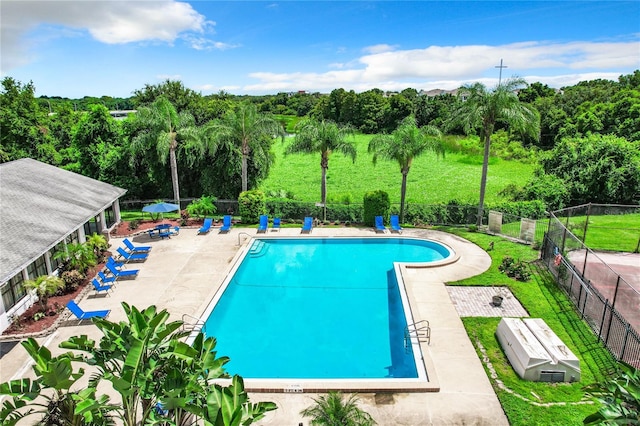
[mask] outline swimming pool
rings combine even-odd
[[[207,310],[203,332],[217,338],[217,353],[231,357],[227,369],[232,374],[239,374],[246,378],[293,379],[371,379],[426,378],[419,347],[405,341],[405,328],[412,320],[403,287],[398,285],[394,262],[437,262],[452,256],[450,249],[436,242],[416,239],[388,238],[356,238],[258,239],[253,242],[234,273],[229,276]]]

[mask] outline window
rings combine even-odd
[[[115,215],[114,211],[113,206],[111,206],[104,210],[105,220],[105,227],[108,228],[115,224]]]
[[[84,228],[85,234],[86,236],[90,236],[95,233],[96,233],[100,234],[99,225],[99,215],[98,217],[94,217],[84,224]]]
[[[8,310],[17,304],[17,302],[21,299],[26,295],[26,291],[23,285],[24,280],[21,272],[2,285],[0,289],[5,310]]]
[[[44,275],[48,275],[46,264],[45,256],[43,255],[30,264],[27,268],[27,272],[29,279],[33,280],[40,276]]]
[[[59,269],[62,265],[66,259],[66,256],[60,255],[62,257],[57,257],[57,253],[66,253],[66,246],[64,241],[59,242],[51,251],[52,258],[51,263],[52,270]]]

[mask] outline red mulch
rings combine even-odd
[[[19,320],[12,323],[1,335],[7,335],[33,333],[44,331],[50,327],[64,310],[67,303],[71,300],[75,299],[78,295],[84,289],[86,285],[90,285],[90,280],[96,276],[97,272],[104,268],[104,262],[91,268],[87,272],[87,277],[78,287],[74,292],[58,296],[53,296],[48,299],[48,313],[41,319],[35,322],[33,319],[34,314],[40,311],[40,304],[37,302],[21,315]],[[107,257],[111,254],[106,251],[105,256]]]
[[[186,225],[182,225],[182,220],[178,219],[170,220],[172,219],[165,219],[156,221],[149,220],[139,221],[138,227],[135,229],[129,229],[129,222],[121,222],[111,233],[112,236],[118,237],[122,237],[126,236],[153,228],[161,223],[167,223],[173,226],[201,226],[203,223],[203,219],[188,219]]]
[[[72,293],[50,297],[48,301],[48,312],[44,317],[37,321],[33,321],[34,314],[40,311],[40,306],[38,302],[32,306],[20,316],[20,320],[13,322],[1,335],[8,335],[34,333],[44,331],[50,327],[64,310],[68,301],[76,298],[86,285],[90,285],[91,280],[96,276],[97,272],[104,268],[104,262],[92,268],[87,271],[87,277],[79,287]],[[181,226],[181,220],[173,220],[165,219],[163,220],[153,221],[149,220],[141,221],[136,229],[129,229],[129,222],[122,222],[112,231],[111,235],[118,237],[126,236],[153,228],[160,223],[169,223],[173,226]],[[204,219],[188,219],[186,226],[201,226]],[[105,259],[112,253],[105,252]]]

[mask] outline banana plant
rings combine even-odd
[[[102,379],[111,382],[114,390],[120,394],[122,401],[118,414],[125,426],[134,426],[144,423],[150,416],[157,402],[157,396],[162,393],[159,377],[164,373],[164,362],[160,355],[168,349],[171,342],[186,336],[186,332],[180,331],[182,321],[167,322],[170,314],[165,310],[158,312],[155,306],[151,306],[141,311],[122,302],[128,321],[116,323],[103,319],[95,319],[94,323],[104,335],[98,345],[85,335],[72,337],[60,345],[64,348],[82,351],[88,354],[84,359],[88,364],[98,366],[99,372],[91,377],[90,383],[96,385]]]
[[[586,417],[583,422],[585,425],[608,424],[614,424],[635,425],[640,424],[640,370],[624,363],[620,363],[620,375],[600,383],[596,383],[589,385],[584,388],[588,394],[592,396],[601,403],[601,408],[596,412]]]
[[[215,426],[240,426],[249,425],[258,420],[264,417],[265,413],[277,409],[276,403],[270,402],[265,402],[251,403],[244,387],[243,379],[238,375],[234,375],[230,386],[225,387],[219,384],[214,384],[207,396],[206,401],[206,405],[202,406],[199,415],[208,424]]]
[[[8,395],[11,399],[5,400],[0,411],[0,420],[3,425],[15,425],[26,416],[38,414],[43,415],[42,424],[63,424],[71,426],[78,426],[88,424],[111,424],[109,413],[113,408],[106,395],[96,396],[96,389],[92,387],[76,392],[70,390],[77,380],[84,376],[84,369],[73,370],[72,362],[81,361],[79,357],[70,352],[53,357],[48,348],[39,345],[32,337],[21,343],[35,363],[33,369],[36,376],[35,380],[25,378],[0,384],[0,395]]]

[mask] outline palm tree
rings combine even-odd
[[[461,124],[467,134],[475,132],[479,129],[481,139],[484,140],[484,155],[480,191],[480,197],[478,210],[477,225],[481,227],[484,208],[484,203],[491,138],[497,123],[503,123],[509,126],[514,130],[530,136],[535,139],[539,138],[540,121],[539,114],[533,109],[524,104],[520,103],[516,91],[527,84],[525,80],[520,78],[512,78],[499,85],[493,90],[488,90],[485,85],[480,83],[464,86],[461,92],[466,98],[452,115],[449,125]]]
[[[32,280],[28,280],[23,283],[25,289],[29,291],[34,290],[36,291],[42,312],[46,312],[48,307],[47,304],[49,297],[55,294],[60,289],[65,288],[65,283],[61,278],[50,275],[42,275]]]
[[[208,152],[213,155],[217,149],[213,140],[205,137],[204,129],[196,126],[193,116],[187,112],[177,112],[175,108],[166,97],[161,96],[148,107],[140,107],[135,119],[141,130],[132,140],[132,150],[134,155],[142,152],[146,152],[149,148],[154,147],[161,162],[165,164],[169,156],[174,199],[175,203],[179,204],[180,200],[177,159],[179,147],[186,154],[188,163],[193,165],[194,161]]]
[[[433,151],[438,155],[444,153],[439,139],[441,134],[439,130],[433,126],[417,127],[415,117],[409,116],[403,120],[399,127],[389,135],[378,135],[372,138],[368,146],[368,152],[373,153],[372,161],[375,165],[379,156],[389,160],[395,161],[399,164],[402,177],[400,211],[400,222],[404,222],[404,212],[407,178],[413,159],[428,150]]]
[[[296,135],[292,143],[285,150],[285,154],[298,153],[304,153],[306,154],[321,153],[321,160],[320,164],[322,172],[321,185],[321,203],[326,207],[326,173],[328,168],[329,158],[333,151],[338,151],[352,158],[353,162],[355,162],[357,152],[354,143],[346,140],[348,135],[353,135],[353,130],[349,127],[341,127],[331,121],[311,119],[300,121],[296,127]],[[325,216],[322,220],[326,220]]]
[[[329,392],[328,395],[321,396],[314,400],[315,405],[302,410],[301,413],[304,417],[310,417],[312,426],[368,426],[376,424],[371,415],[361,409],[357,405],[358,399],[356,395],[352,395],[344,401],[340,392]]]
[[[243,192],[248,190],[248,160],[251,153],[266,158],[268,158],[271,144],[262,143],[266,139],[270,140],[275,136],[284,137],[284,131],[281,124],[270,115],[258,113],[256,105],[246,102],[242,102],[234,109],[227,112],[222,119],[208,125],[208,131],[211,132],[212,138],[220,144],[227,144],[239,150],[242,156],[241,176]]]

